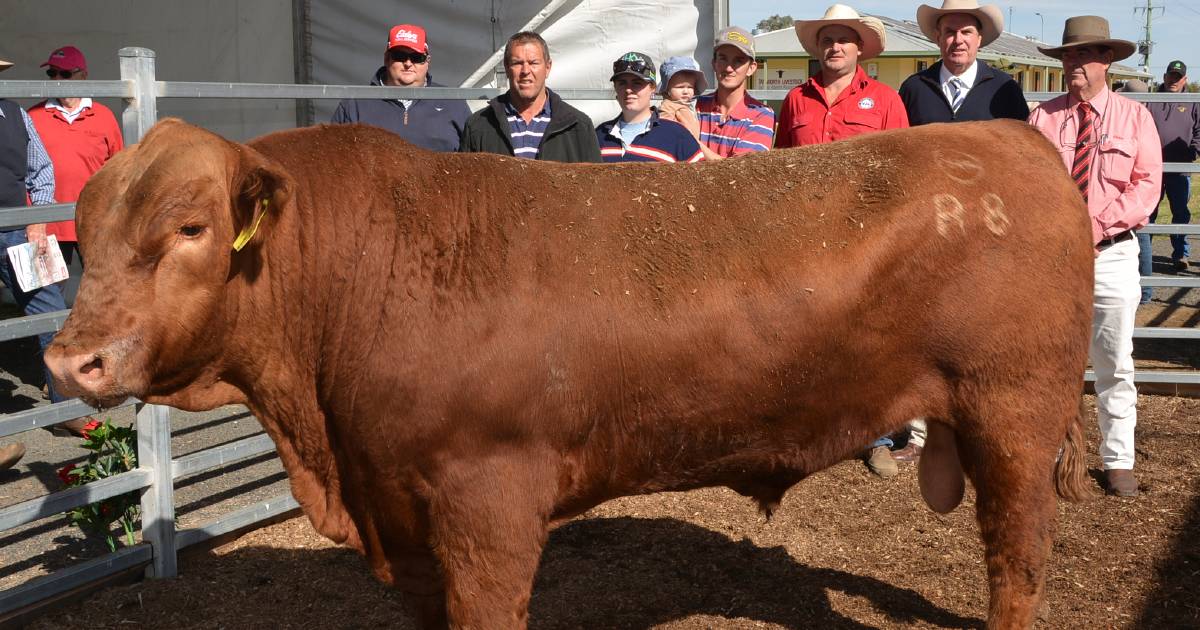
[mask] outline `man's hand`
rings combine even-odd
[[[699,141],[700,133],[699,123],[694,113],[686,105],[667,100],[663,100],[660,109],[660,119],[672,120],[682,125]]]
[[[48,246],[47,241],[46,224],[31,224],[26,227],[27,240],[34,245],[34,256],[39,256],[45,254]]]

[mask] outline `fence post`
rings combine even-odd
[[[146,48],[136,47],[126,47],[119,50],[120,70],[121,80],[133,82],[133,96],[127,99],[122,124],[125,143],[129,145],[138,142],[157,120],[155,68],[155,51]]]
[[[153,563],[147,570],[148,577],[164,578],[177,576],[175,534],[175,522],[169,408],[158,405],[140,404],[137,412],[138,468],[151,470],[151,484],[141,494],[142,540],[151,544],[153,551]]]

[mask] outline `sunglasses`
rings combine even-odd
[[[45,72],[50,79],[60,78],[65,79],[70,79],[75,74],[79,72],[79,70],[62,70],[54,68],[50,68]]]
[[[388,53],[390,60],[394,62],[403,62],[407,61],[416,64],[423,64],[428,60],[428,56],[426,53],[410,52],[395,50]]]
[[[652,80],[655,78],[655,70],[653,66],[640,61],[619,60],[613,63],[613,73],[616,74],[631,72],[641,76],[648,77]]]

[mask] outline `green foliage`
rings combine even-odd
[[[135,469],[137,465],[137,444],[136,431],[131,427],[119,427],[111,425],[109,419],[102,423],[93,419],[83,428],[84,438],[82,447],[92,452],[81,465],[71,464],[58,471],[58,475],[67,487],[75,487]],[[131,492],[73,509],[67,513],[68,520],[82,529],[85,533],[103,535],[110,551],[116,551],[116,539],[112,533],[112,523],[119,523],[125,535],[126,544],[132,546],[134,542],[134,524],[140,512],[138,492]]]
[[[762,20],[756,25],[755,30],[762,32],[766,32],[789,28],[793,28],[795,20],[789,15],[773,15]]]

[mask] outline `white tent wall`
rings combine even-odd
[[[650,55],[658,63],[672,55],[694,55],[706,69],[717,20],[723,21],[728,0],[568,0],[556,3],[552,0],[366,0],[362,1],[308,0],[309,62],[313,84],[367,84],[382,63],[389,27],[407,22],[425,27],[431,50],[431,71],[437,83],[457,87],[485,63],[507,40],[549,6],[561,5],[532,29],[542,34],[550,46],[553,67],[547,84],[552,88],[609,88],[612,61],[628,50],[636,50]],[[615,102],[581,101],[575,103],[598,123],[617,115]],[[494,70],[468,87],[506,86],[499,62]],[[316,102],[314,120],[327,121],[337,103]]]
[[[727,18],[728,0],[106,0],[4,0],[0,18],[0,58],[17,63],[0,80],[45,80],[44,69],[38,67],[55,47],[77,45],[87,56],[90,79],[118,79],[118,49],[134,45],[155,50],[157,78],[164,81],[271,83],[366,84],[381,64],[388,30],[392,24],[409,22],[426,27],[433,54],[432,70],[437,82],[456,87],[478,70],[509,37],[551,6],[557,6],[533,28],[548,39],[554,64],[549,81],[551,88],[608,88],[612,60],[631,49],[647,53],[659,62],[671,55],[694,55],[707,69],[713,34]],[[172,99],[158,101],[159,117],[178,116],[235,140],[243,140],[309,120],[304,104],[288,99]],[[598,122],[616,115],[615,102],[575,102]],[[327,121],[337,102],[315,101],[311,121]],[[471,88],[505,83],[498,64],[499,76],[487,72]],[[117,99],[102,99],[119,116],[123,104]],[[19,99],[24,107],[34,100]]]
[[[0,57],[18,64],[0,76],[4,80],[45,80],[45,70],[39,67],[55,48],[69,44],[80,48],[87,57],[90,79],[119,79],[118,49],[131,45],[155,50],[157,79],[177,81],[291,83],[295,82],[291,0],[106,0],[102,1],[60,0],[4,0],[0,16]],[[246,139],[274,130],[293,127],[296,123],[296,105],[294,100],[161,99],[158,104],[159,117],[178,116],[233,139]],[[122,105],[119,99],[102,99],[119,117]],[[21,99],[20,104],[30,106],[34,101]]]

